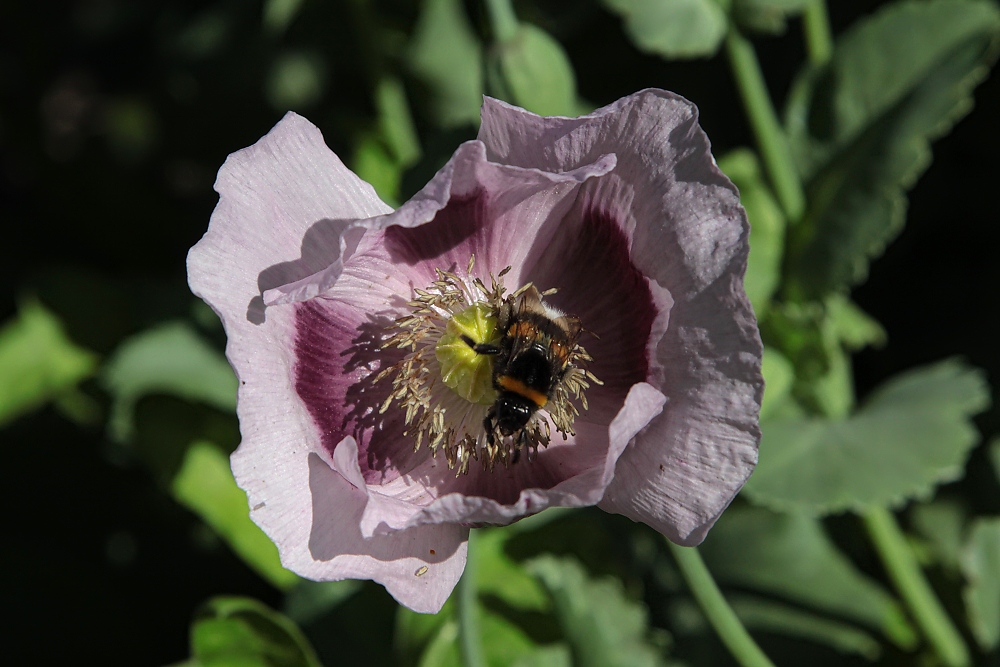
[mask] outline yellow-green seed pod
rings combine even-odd
[[[498,337],[496,333],[497,319],[491,315],[492,309],[488,304],[478,303],[453,316],[447,323],[447,331],[436,344],[435,353],[440,366],[443,382],[465,400],[483,405],[492,405],[496,399],[496,393],[492,385],[493,356],[476,353],[461,337],[466,336],[475,343],[495,343]]]

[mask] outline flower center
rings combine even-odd
[[[401,361],[380,371],[373,382],[392,376],[392,390],[379,409],[382,414],[394,406],[404,411],[405,434],[414,438],[415,451],[426,441],[434,454],[443,449],[449,468],[466,474],[471,459],[481,460],[485,470],[493,470],[498,462],[508,466],[519,461],[523,450],[529,460],[550,443],[551,425],[567,439],[579,410],[570,400],[577,399],[585,410],[587,405],[583,390],[600,381],[581,366],[591,359],[577,341],[582,329],[578,320],[545,305],[538,290],[530,283],[507,295],[502,281],[510,266],[491,278],[491,287],[471,276],[475,259],[471,259],[464,278],[451,271],[436,270],[438,279],[429,288],[415,290],[416,298],[408,304],[412,313],[398,318],[390,328],[392,335],[381,346],[408,349]]]

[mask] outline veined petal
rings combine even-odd
[[[655,345],[652,363],[661,376],[648,379],[668,397],[664,410],[622,455],[601,507],[651,525],[677,543],[697,544],[739,490],[755,465],[760,432],[756,422],[764,383],[760,374],[761,345],[755,319],[742,285],[748,250],[748,225],[735,188],[716,167],[707,139],[697,123],[697,110],[689,101],[664,91],[646,90],[580,118],[542,118],[496,100],[486,99],[480,135],[490,158],[503,164],[528,165],[555,171],[571,169],[613,149],[618,162],[615,171],[585,193],[597,208],[618,220],[621,228],[629,231],[629,257],[638,270],[668,292],[672,299],[668,327]]]

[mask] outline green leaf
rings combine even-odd
[[[299,579],[286,595],[283,612],[295,622],[304,625],[308,625],[343,603],[361,590],[362,584],[359,580],[326,581],[322,582]]]
[[[164,324],[131,337],[119,346],[106,365],[102,374],[103,383],[113,398],[109,426],[111,437],[118,441],[130,440],[134,434],[134,408],[139,399],[148,394],[166,394],[204,403],[226,411],[236,411],[237,379],[225,358],[184,323],[173,322]]]
[[[284,112],[289,109],[300,110],[313,106],[322,98],[327,82],[327,72],[324,59],[314,52],[298,51],[289,51],[277,55],[271,65],[265,84],[266,96],[273,109]]]
[[[765,382],[765,390],[760,413],[761,419],[765,419],[774,413],[789,397],[794,380],[794,368],[787,358],[773,348],[765,346],[762,364],[762,372]]]
[[[836,294],[829,297],[825,302],[827,316],[834,339],[849,351],[857,351],[869,346],[881,347],[885,344],[887,337],[886,333],[881,324],[862,310],[845,296]]]
[[[394,77],[384,77],[378,83],[375,90],[375,105],[379,115],[379,130],[390,152],[398,164],[404,169],[420,159],[421,153],[419,141],[413,123],[406,94],[401,81]]]
[[[188,448],[181,468],[172,482],[172,492],[176,500],[198,515],[225,540],[230,547],[252,568],[276,587],[286,589],[299,581],[297,576],[281,566],[276,546],[250,518],[246,495],[237,485],[232,475],[227,456],[212,444],[204,442],[195,442]]]
[[[449,128],[457,126],[478,124],[484,86],[483,76],[482,49],[463,7],[461,0],[424,0],[407,52],[406,65],[425,89],[431,114],[441,127]]]
[[[266,30],[275,35],[279,35],[283,33],[294,20],[298,14],[303,4],[303,0],[266,0],[264,5],[263,20],[263,24]]]
[[[527,567],[546,587],[553,598],[555,611],[566,639],[572,648],[573,664],[582,667],[639,667],[663,665],[659,649],[649,642],[649,624],[646,610],[641,604],[627,597],[619,580],[611,578],[591,579],[579,563],[573,559],[542,556],[528,562]]]
[[[1000,10],[988,0],[913,0],[889,4],[881,11],[861,21],[837,40],[830,65],[820,69],[805,69],[793,87],[786,112],[786,123],[790,144],[807,187],[809,204],[804,223],[798,226],[789,248],[791,276],[795,290],[814,297],[855,284],[866,277],[868,261],[882,252],[886,244],[900,232],[905,218],[905,193],[931,161],[929,142],[945,133],[972,107],[971,90],[986,77],[996,56],[1000,29]]]
[[[510,40],[494,44],[488,54],[487,79],[491,92],[496,96],[538,114],[546,116],[553,115],[574,116],[578,109],[575,75],[568,57],[559,42],[542,29],[530,24],[523,23],[518,26],[515,36]]]
[[[761,508],[735,506],[726,511],[709,534],[700,550],[709,568],[720,583],[756,591],[808,606],[879,630],[894,643],[907,649],[916,645],[917,637],[900,605],[882,586],[856,569],[849,559],[842,554],[828,537],[819,521],[800,513],[777,514]]]
[[[899,375],[879,388],[855,415],[840,420],[805,419],[764,422],[759,464],[744,490],[752,501],[779,509],[797,509],[820,514],[900,504],[910,498],[928,496],[937,484],[960,478],[966,456],[980,436],[969,418],[986,408],[990,403],[989,391],[981,372],[952,359]]]
[[[910,524],[913,529],[922,539],[931,556],[937,563],[954,572],[959,570],[960,562],[967,522],[966,509],[959,503],[948,499],[936,498],[933,502],[914,505],[910,513]]]
[[[625,30],[636,47],[643,51],[669,58],[689,58],[710,57],[717,52],[729,26],[725,11],[717,0],[602,0],[603,5],[623,18]]]
[[[758,316],[762,317],[771,298],[779,284],[786,222],[780,207],[766,182],[760,165],[754,152],[748,149],[738,149],[727,154],[718,161],[719,168],[728,176],[739,189],[741,202],[746,210],[751,229],[750,236],[750,253],[744,283],[749,298]]]
[[[50,401],[71,395],[77,384],[93,374],[97,364],[97,355],[76,345],[68,338],[57,317],[41,305],[37,300],[29,299],[20,304],[17,318],[6,322],[0,332],[0,427],[22,415],[38,408]]]
[[[801,14],[805,8],[812,0],[733,0],[732,9],[733,19],[742,30],[772,34],[779,34],[785,31],[787,18]]]
[[[987,519],[980,519],[973,523],[969,538],[962,555],[962,568],[967,582],[963,594],[970,625],[977,640],[984,651],[989,652],[1000,646],[1000,518],[994,517]]]
[[[191,629],[191,650],[195,663],[201,667],[321,667],[309,642],[295,624],[286,617],[255,600],[236,597],[219,597],[211,600],[198,612]]]
[[[507,556],[504,550],[504,542],[515,533],[506,529],[486,529],[478,531],[475,544],[476,554],[476,586],[480,595],[493,595],[515,608],[524,610],[545,611],[550,607],[549,599],[545,591],[536,579],[529,574],[521,565]]]

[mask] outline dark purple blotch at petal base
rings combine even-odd
[[[647,278],[633,265],[630,256],[630,240],[615,215],[589,204],[584,210],[571,212],[539,264],[529,275],[530,279],[543,288],[559,288],[558,292],[549,298],[552,304],[569,314],[579,317],[585,330],[580,342],[595,360],[587,366],[605,385],[593,387],[586,393],[592,409],[580,419],[609,423],[620,407],[632,384],[649,380],[649,339],[654,322],[660,314]]]

